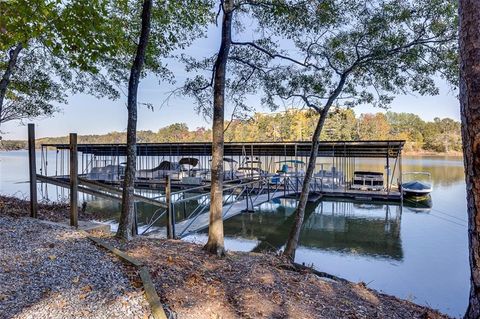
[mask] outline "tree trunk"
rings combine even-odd
[[[215,64],[214,87],[212,138],[211,184],[211,196],[210,211],[209,232],[208,241],[204,247],[204,250],[222,257],[225,253],[224,246],[223,219],[222,213],[223,207],[223,165],[224,143],[224,113],[226,69],[231,43],[231,32],[233,0],[225,0],[223,4],[222,35],[220,47]]]
[[[471,274],[471,284],[469,305],[464,318],[480,318],[480,2],[476,0],[459,0],[460,31],[459,36],[460,60],[460,90],[459,94],[461,111],[463,150],[467,193],[468,224],[468,232]]]
[[[353,70],[354,66],[353,66],[343,72],[335,89],[331,94],[321,112],[316,128],[312,137],[312,146],[308,164],[303,183],[299,201],[295,214],[296,215],[294,223],[288,237],[285,250],[283,255],[287,257],[292,261],[294,261],[295,253],[297,247],[301,229],[304,220],[305,210],[309,194],[310,184],[314,171],[318,152],[320,135],[330,108],[342,91],[348,76]],[[308,105],[309,107],[313,107],[313,105]]]
[[[137,115],[137,99],[138,87],[145,58],[145,54],[149,39],[152,4],[152,0],[144,0],[142,10],[142,21],[140,37],[135,57],[131,69],[128,88],[127,108],[128,112],[127,137],[127,161],[123,186],[122,201],[122,209],[118,228],[116,236],[128,240],[132,238],[133,234],[132,230],[134,213],[134,187],[136,168],[136,137]]]
[[[22,43],[19,43],[13,48],[9,51],[9,58],[7,66],[5,71],[0,82],[0,116],[1,116],[3,108],[4,99],[6,94],[7,88],[10,82],[10,79],[17,62],[18,56],[23,47]],[[1,126],[1,122],[0,120],[0,124]]]
[[[315,168],[319,145],[320,135],[324,125],[328,113],[329,107],[325,106],[317,123],[312,139],[312,146],[308,164],[303,183],[299,201],[295,214],[295,218],[294,223],[290,231],[285,250],[283,255],[293,261],[295,257],[295,252],[297,247],[301,229],[303,223],[309,192],[310,184]]]

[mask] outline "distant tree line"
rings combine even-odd
[[[377,140],[398,139],[407,140],[405,150],[412,152],[460,152],[462,147],[461,143],[460,122],[447,118],[436,118],[432,121],[425,121],[415,114],[390,112],[373,114],[368,113],[357,116],[352,109],[334,109],[327,118],[324,129],[321,135],[321,140]],[[306,141],[310,140],[319,115],[310,110],[289,109],[288,111],[268,114],[262,113],[255,113],[249,120],[234,120],[230,123],[226,123],[225,140],[229,142],[240,141]],[[201,127],[190,131],[186,123],[176,123],[159,129],[156,133],[150,130],[137,132],[137,138],[139,143],[172,142],[204,142],[211,141],[212,130]],[[79,137],[80,143],[125,143],[125,132],[112,132],[104,135],[83,135]],[[0,142],[0,150],[14,150],[23,149],[27,146],[25,141],[4,140]],[[52,143],[68,143],[67,137],[48,138],[37,139],[37,145]]]
[[[0,150],[7,151],[19,150],[26,149],[27,147],[27,141],[19,140],[0,140]]]
[[[406,146],[406,151],[457,152],[461,151],[461,143],[460,122],[447,118],[436,118],[432,121],[424,121],[417,115],[410,113],[399,113],[393,112],[370,114],[372,113],[362,114],[357,117],[352,109],[335,109],[329,113],[320,137],[321,140],[377,140],[400,139],[407,141]],[[230,125],[225,137],[227,141],[253,141],[257,140],[274,141],[310,140],[319,115],[312,111],[301,111],[292,109],[286,112],[271,114],[256,114],[248,121],[236,121]]]

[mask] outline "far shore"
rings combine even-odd
[[[401,155],[412,157],[430,157],[428,156],[437,157],[463,157],[463,153],[461,152],[440,152],[420,151],[404,151]]]
[[[456,151],[448,152],[443,152],[421,151],[403,151],[402,155],[404,156],[415,157],[430,157],[428,156],[435,157],[462,157],[464,153]],[[14,149],[0,147],[0,151],[5,152],[21,151],[25,151],[28,149],[26,148],[12,148]],[[41,149],[38,146],[37,149]]]

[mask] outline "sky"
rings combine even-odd
[[[18,122],[10,122],[2,124],[3,139],[27,139],[27,130],[26,123],[36,123],[36,138],[46,137],[65,136],[71,133],[77,133],[81,135],[92,134],[102,134],[114,131],[126,131],[127,121],[126,97],[122,96],[119,100],[98,99],[84,94],[69,96],[67,104],[58,105],[62,110],[50,118],[26,120],[22,123]],[[210,127],[211,123],[201,115],[195,112],[193,100],[185,97],[172,97],[165,103],[166,98],[173,89],[180,87],[187,77],[196,75],[187,73],[181,63],[172,60],[168,66],[175,75],[176,84],[160,83],[155,77],[149,76],[141,81],[138,94],[138,102],[148,102],[154,105],[153,111],[139,104],[138,121],[138,130],[151,130],[155,132],[160,128],[175,123],[186,123],[191,130],[200,127]],[[440,94],[436,96],[417,96],[413,95],[397,96],[391,105],[390,110],[397,112],[405,112],[417,114],[424,120],[432,120],[436,117],[449,117],[459,121],[459,103],[456,97],[457,92],[451,90],[448,84],[439,78],[436,83],[440,89]],[[207,37],[197,40],[182,53],[196,57],[205,57],[214,54],[219,48],[219,29],[212,25],[207,32]],[[260,96],[253,96],[248,99],[249,104],[254,107],[256,112],[267,113],[271,111],[260,105]],[[386,111],[367,105],[363,105],[354,108],[355,114],[382,112]],[[232,108],[227,105],[226,112],[226,119],[230,118]]]

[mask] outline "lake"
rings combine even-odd
[[[432,174],[434,189],[431,196],[431,202],[420,205],[405,200],[403,207],[397,204],[342,201],[325,198],[316,204],[309,204],[296,256],[296,262],[312,265],[317,269],[354,281],[363,281],[371,288],[435,308],[452,316],[461,316],[467,307],[469,286],[466,198],[462,159],[454,157],[405,157],[404,162],[404,171],[426,171]],[[277,250],[282,248],[291,225],[296,203],[295,199],[278,199],[257,207],[255,213],[244,213],[225,221],[225,241],[227,249],[245,251]],[[28,164],[26,151],[0,152],[0,194],[14,195],[21,198],[28,198]],[[102,212],[105,221],[115,222],[119,214],[119,204],[81,195],[80,200],[89,202],[87,208]],[[68,192],[53,186],[39,188],[44,197],[54,201],[68,198]],[[358,169],[383,170],[384,161],[362,160]],[[140,221],[148,219],[155,209],[142,204],[138,208]],[[206,231],[185,238],[189,241],[206,242]]]

